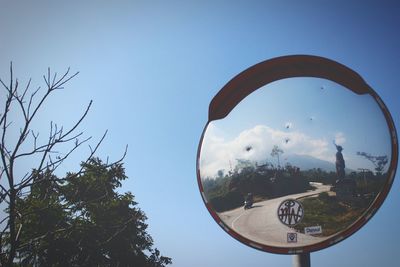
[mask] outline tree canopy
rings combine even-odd
[[[365,152],[357,152],[357,155],[361,156],[365,158],[371,162],[374,165],[376,173],[380,174],[382,173],[385,167],[388,162],[388,156],[386,155],[379,156],[375,156]]]
[[[96,157],[83,164],[82,174],[69,173],[62,182],[49,172],[38,173],[34,179],[42,182],[33,185],[30,194],[17,200],[17,209],[23,216],[17,218],[17,224],[22,225],[16,259],[23,266],[147,266],[152,267],[165,266],[171,262],[170,258],[162,256],[158,250],[152,248],[153,241],[151,237],[146,231],[147,227],[145,213],[138,207],[131,192],[121,194],[115,190],[121,186],[121,181],[127,178],[122,163],[109,166]]]
[[[112,163],[104,163],[94,155],[107,134],[107,130],[94,147],[89,145],[90,151],[88,156],[82,159],[81,168],[77,171],[68,173],[62,177],[57,176],[56,171],[69,156],[83,144],[89,141],[91,137],[83,138],[83,132],[77,132],[78,127],[87,115],[92,104],[92,100],[83,113],[70,128],[64,128],[51,121],[48,137],[43,138],[31,127],[51,94],[63,89],[67,82],[74,78],[78,73],[70,75],[68,70],[62,75],[49,71],[43,77],[45,85],[43,94],[40,87],[31,91],[31,79],[23,88],[14,77],[12,65],[10,63],[10,79],[9,84],[0,79],[0,85],[5,91],[5,97],[0,99],[0,120],[0,202],[5,210],[1,212],[2,218],[0,222],[0,266],[129,266],[162,267],[171,263],[171,259],[162,255],[153,245],[153,241],[147,230],[145,213],[137,206],[132,193],[118,193],[122,181],[127,178],[122,162],[126,154],[126,150],[121,159]],[[30,163],[28,169],[19,169],[21,162]]]

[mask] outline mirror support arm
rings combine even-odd
[[[297,254],[293,255],[293,267],[309,267],[311,266],[310,259],[310,253],[304,253],[300,254]]]

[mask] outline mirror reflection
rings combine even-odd
[[[237,105],[225,119],[210,122],[205,131],[199,158],[199,171],[205,199],[227,227],[249,240],[265,245],[277,247],[298,247],[315,244],[339,234],[363,216],[387,182],[391,150],[389,130],[382,112],[372,95],[359,95],[334,82],[319,78],[301,77],[284,79],[268,84],[254,92]]]

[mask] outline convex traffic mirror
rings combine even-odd
[[[215,96],[210,105],[209,120],[204,130],[199,146],[197,164],[198,183],[205,204],[215,221],[234,238],[252,247],[274,253],[291,254],[315,251],[337,243],[354,233],[366,223],[382,204],[392,184],[397,164],[398,149],[396,132],[389,112],[377,94],[354,72],[340,64],[324,58],[311,56],[289,56],[269,60],[254,66],[235,77]]]

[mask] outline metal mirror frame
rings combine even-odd
[[[396,171],[398,159],[398,142],[397,135],[394,123],[389,111],[383,101],[378,95],[362,78],[359,74],[347,67],[335,61],[323,57],[307,55],[293,55],[280,57],[264,61],[253,66],[240,73],[226,84],[211,101],[209,108],[208,121],[205,126],[198,146],[196,167],[197,169],[197,180],[202,199],[210,214],[220,227],[235,239],[247,245],[256,249],[272,253],[281,254],[294,254],[307,253],[320,250],[328,247],[334,245],[352,235],[368,222],[383,203],[388,194],[393,183]],[[200,175],[200,155],[204,136],[210,122],[226,117],[235,107],[240,101],[256,90],[272,82],[283,79],[294,77],[308,77],[323,78],[337,83],[343,86],[357,94],[370,94],[377,103],[384,115],[390,133],[391,143],[391,159],[387,179],[381,191],[363,215],[347,228],[328,239],[315,244],[296,247],[278,247],[261,244],[244,237],[227,226],[220,218],[208,201],[204,193]]]

